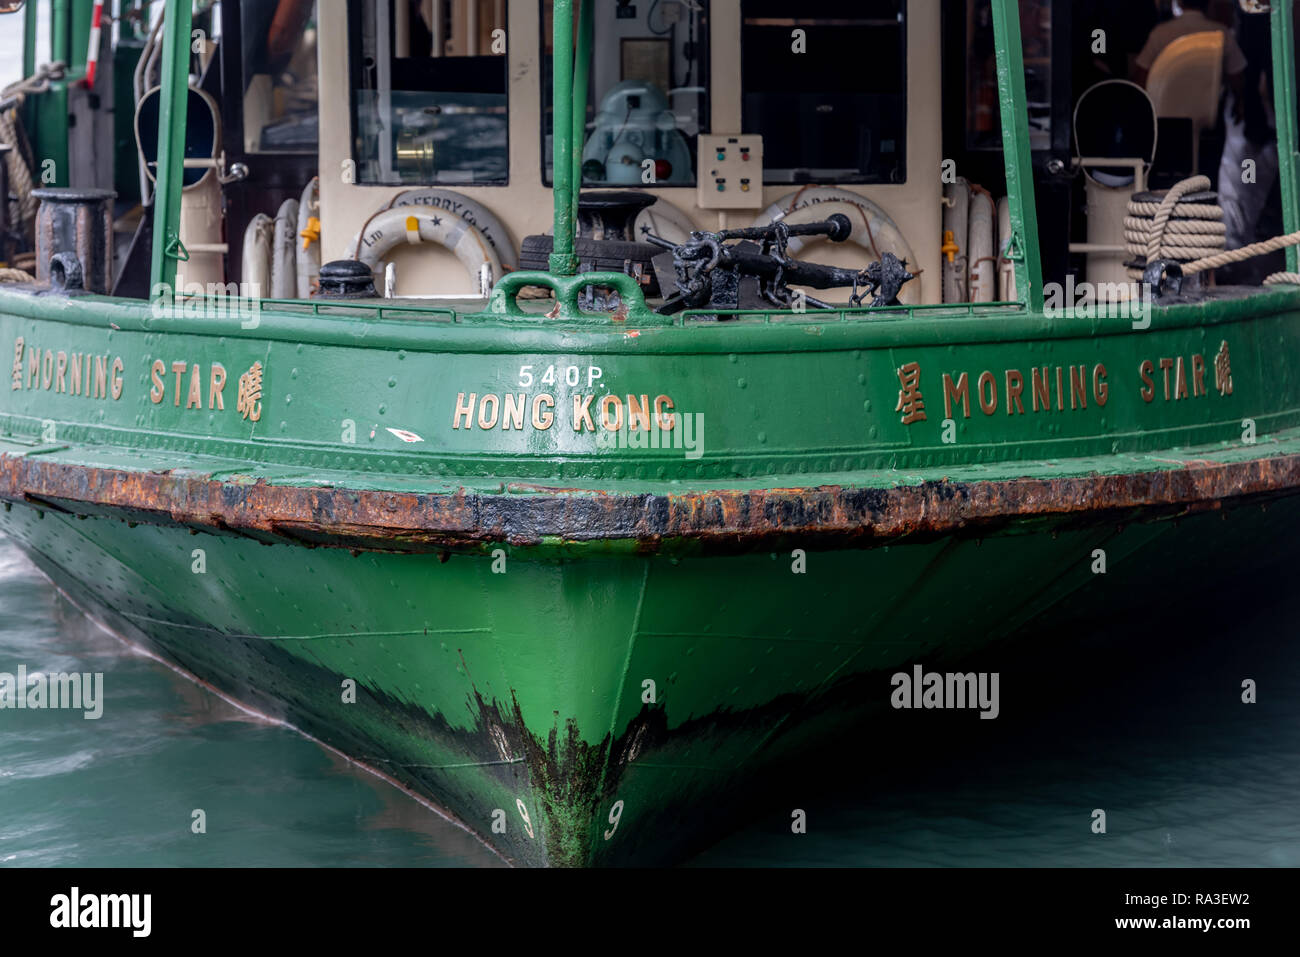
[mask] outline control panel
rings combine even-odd
[[[762,137],[758,135],[717,135],[701,134],[698,138],[697,168],[699,172],[697,205],[703,209],[754,209],[763,207],[763,148]]]

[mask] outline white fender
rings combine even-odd
[[[789,194],[770,206],[753,221],[755,226],[767,225],[778,220],[794,225],[823,220],[836,212],[848,216],[853,227],[850,239],[869,253],[873,260],[878,260],[886,250],[914,267],[918,261],[909,244],[895,223],[881,207],[859,194],[832,187],[808,187]],[[904,286],[898,300],[904,304],[917,304],[922,300],[919,283],[913,282]],[[796,257],[808,241],[803,237],[791,237],[788,246],[789,253]]]
[[[389,209],[372,217],[362,232],[354,237],[348,247],[350,257],[366,263],[375,273],[388,252],[403,243],[413,244],[434,243],[451,251],[465,268],[477,289],[481,267],[486,263],[489,268],[488,284],[494,283],[503,275],[502,264],[496,250],[478,227],[459,215],[449,215],[446,210],[409,205]]]
[[[1014,301],[1017,297],[1014,264],[1005,257],[1012,235],[1008,197],[1003,197],[997,203],[998,227],[998,243],[997,247],[998,265],[998,290],[999,300],[1005,302]]]
[[[277,299],[293,299],[297,294],[297,226],[299,216],[299,202],[295,199],[287,199],[280,208],[274,222],[271,263],[271,297]]]
[[[310,297],[318,280],[321,256],[319,239],[309,240],[302,235],[308,228],[308,220],[314,217],[319,220],[320,211],[319,202],[319,177],[314,177],[307,185],[300,198],[295,240],[296,256],[296,289],[298,298],[305,299]]]
[[[250,221],[243,238],[241,274],[241,295],[250,298],[265,298],[270,296],[272,239],[275,224],[269,216],[259,213]]]
[[[674,243],[681,244],[689,241],[691,232],[697,228],[683,211],[667,200],[660,198],[653,204],[640,212],[635,220],[634,229],[637,241],[644,241],[644,236],[649,233]]]
[[[493,250],[503,270],[512,271],[518,268],[518,257],[517,248],[504,224],[487,208],[463,195],[451,190],[435,188],[421,188],[408,190],[397,195],[386,209],[421,206],[444,211],[459,218],[479,231]],[[494,273],[494,280],[500,276],[500,271]]]
[[[942,247],[943,303],[964,303],[970,300],[968,284],[970,269],[969,246],[969,220],[971,196],[968,180],[959,176],[954,183],[944,185],[944,198]]]
[[[994,232],[996,215],[995,201],[988,192],[978,187],[971,189],[968,237],[969,263],[970,270],[969,293],[971,302],[994,302],[997,297],[997,275]]]

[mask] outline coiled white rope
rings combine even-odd
[[[1224,251],[1226,243],[1226,231],[1221,207],[1203,198],[1197,201],[1183,201],[1187,194],[1209,191],[1211,184],[1206,176],[1195,176],[1178,183],[1168,191],[1160,202],[1130,201],[1124,222],[1126,249],[1130,257],[1144,265],[1159,258],[1189,264]],[[1143,266],[1129,266],[1131,278],[1140,278]]]
[[[33,181],[22,152],[15,123],[8,111],[0,112],[0,142],[8,145],[12,148],[4,155],[10,185],[16,196],[15,204],[17,215],[16,219],[25,229],[34,221],[38,204],[36,198],[32,195]]]
[[[11,147],[5,157],[10,185],[17,197],[17,220],[26,230],[34,221],[38,203],[32,192],[34,185],[31,172],[23,155],[16,115],[10,110],[21,104],[26,95],[47,91],[51,80],[61,79],[65,74],[65,64],[60,61],[40,67],[34,75],[6,86],[0,94],[0,141]]]
[[[1225,250],[1226,235],[1221,207],[1210,202],[1184,202],[1183,197],[1189,193],[1209,191],[1211,184],[1206,176],[1195,176],[1175,184],[1159,203],[1130,201],[1125,226],[1127,251],[1144,265],[1156,259],[1172,260],[1180,263],[1182,272],[1186,276],[1238,262],[1300,244],[1300,231],[1273,238],[1231,250]],[[1265,277],[1264,285],[1287,284],[1300,285],[1300,273],[1278,272]],[[1141,277],[1142,268],[1129,267],[1132,278]]]

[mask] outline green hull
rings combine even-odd
[[[995,640],[1043,627],[1063,601],[1095,592],[1097,613],[1137,603],[1158,574],[1209,594],[1220,570],[1286,552],[1300,473],[1300,386],[1292,372],[1300,294],[1277,291],[1256,298],[1156,311],[1150,330],[1085,317],[1048,322],[1024,316],[738,323],[699,327],[539,326],[488,317],[405,323],[359,308],[328,315],[269,306],[254,329],[220,318],[151,317],[144,305],[0,294],[0,339],[15,349],[14,385],[0,406],[0,524],[67,593],[115,629],[245,704],[295,725],[454,815],[513,861],[534,866],[671,862],[723,836],[763,775],[820,746],[860,751],[874,715],[889,707],[891,672],[956,663]],[[706,416],[701,451],[601,442],[568,415],[603,384],[627,416],[643,395]],[[467,396],[518,394],[524,428],[499,428],[505,399],[492,414]],[[929,416],[912,415],[898,393],[913,362]],[[596,383],[542,382],[550,367],[602,370]],[[535,396],[546,394],[555,420],[532,419]],[[91,371],[72,389],[72,354]],[[1095,573],[1097,549],[1105,551],[1108,575]]]
[[[214,685],[227,696],[306,731],[452,814],[514,862],[532,865],[673,863],[727,835],[761,791],[763,776],[807,754],[835,750],[852,777],[892,694],[889,675],[917,664],[945,671],[991,641],[1020,632],[1044,642],[1058,632],[1050,609],[1066,599],[1088,607],[1101,634],[1122,617],[1159,625],[1164,610],[1151,593],[1178,594],[1179,581],[1199,580],[1198,602],[1219,603],[1213,586],[1225,565],[1240,575],[1259,563],[1270,528],[1295,527],[1300,511],[1294,499],[1263,511],[1256,507],[1183,521],[992,539],[815,554],[807,576],[791,576],[785,556],[519,563],[500,584],[484,558],[309,552],[187,532],[17,507],[6,517],[6,529],[56,582],[110,627]],[[207,547],[208,573],[200,583],[185,569],[197,542]],[[1113,562],[1107,581],[1090,573],[1086,557],[1103,547]],[[1280,543],[1269,559],[1295,561],[1297,547]],[[358,684],[355,704],[342,703],[345,677]],[[643,702],[645,679],[656,681],[655,704]],[[619,827],[608,819],[621,800]]]

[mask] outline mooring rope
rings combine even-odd
[[[24,157],[19,131],[16,109],[28,94],[40,93],[49,89],[51,81],[64,78],[66,67],[62,60],[41,66],[33,76],[8,84],[0,93],[0,141],[12,147],[5,157],[10,185],[17,197],[18,222],[25,228],[34,222],[39,201],[31,194],[34,184],[31,172]]]
[[[1124,224],[1126,248],[1130,256],[1144,264],[1161,258],[1182,263],[1191,263],[1222,252],[1227,241],[1222,208],[1204,196],[1191,200],[1183,200],[1190,193],[1204,193],[1210,189],[1210,180],[1204,176],[1195,176],[1175,184],[1158,203],[1146,201],[1130,201]],[[1139,267],[1130,267],[1130,276],[1139,278],[1143,270]]]
[[[0,142],[10,145],[11,149],[6,153],[5,158],[10,184],[15,194],[19,222],[25,228],[35,220],[38,202],[32,194],[33,184],[31,173],[23,156],[15,123],[8,111],[0,112]]]
[[[1300,244],[1300,231],[1262,241],[1232,250],[1225,249],[1226,235],[1222,208],[1206,196],[1184,201],[1188,193],[1206,193],[1212,186],[1206,176],[1195,176],[1179,182],[1169,189],[1160,202],[1130,200],[1124,222],[1127,251],[1139,265],[1130,267],[1130,276],[1140,278],[1145,264],[1159,258],[1179,262],[1184,277]],[[1300,273],[1276,272],[1264,279],[1264,285],[1285,284],[1300,285]]]
[[[35,283],[35,277],[23,270],[10,268],[0,268],[0,283],[13,282]]]

